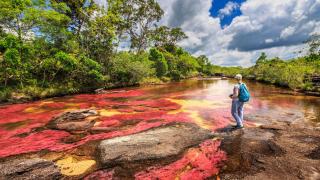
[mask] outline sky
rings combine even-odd
[[[304,42],[309,39],[311,35],[317,32],[320,33],[320,0],[220,0],[157,0],[165,12],[164,17],[160,23],[172,27],[181,27],[189,38],[179,43],[183,47],[195,55],[206,55],[214,64],[228,66],[242,66],[246,67],[254,64],[256,60],[263,51],[270,57],[279,57],[284,59],[288,59],[303,55],[298,52],[306,48]]]
[[[226,0],[216,0],[212,2],[210,10],[209,8],[210,16],[215,17],[219,17],[220,21],[221,27],[225,27],[231,24],[232,20],[236,17],[242,15],[240,8],[241,4],[246,0],[230,0],[232,1]]]
[[[157,0],[165,13],[159,24],[171,27],[180,27],[186,34],[189,37],[178,44],[194,55],[206,55],[213,64],[227,66],[240,66],[247,67],[253,65],[261,52],[265,52],[270,58],[275,57],[279,57],[283,59],[289,59],[304,55],[298,52],[307,48],[304,42],[309,39],[312,34],[316,33],[320,33],[320,0]]]

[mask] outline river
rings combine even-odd
[[[0,106],[0,157],[3,158],[52,152],[68,154],[72,151],[93,141],[129,135],[174,122],[194,123],[203,128],[214,132],[234,124],[230,114],[230,105],[231,101],[228,96],[233,92],[234,80],[204,79],[202,80],[190,80],[162,85],[145,87],[126,88],[108,91],[104,94],[84,94],[54,98],[21,104],[5,105]],[[245,106],[245,127],[251,127],[278,121],[288,122],[305,126],[320,127],[320,98],[316,97],[299,95],[293,96],[289,90],[255,82],[246,82],[252,95],[252,99]],[[46,125],[52,118],[64,112],[79,109],[95,109],[98,113],[93,127],[112,127],[111,131],[95,133],[83,133],[75,140],[67,140],[71,133],[65,131],[48,129]],[[78,174],[65,172],[64,175],[77,175],[82,174],[88,169],[82,169]]]

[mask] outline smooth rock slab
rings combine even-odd
[[[24,159],[8,161],[3,163],[0,163],[0,180],[4,179],[25,180],[50,180],[57,179],[61,178],[61,174],[59,169],[52,161],[48,161],[43,159],[36,158],[34,159]]]
[[[64,130],[69,132],[76,131],[83,131],[91,129],[94,125],[95,121],[93,120],[87,120],[86,118],[94,116],[97,116],[98,114],[96,110],[86,109],[80,109],[82,110],[78,110],[67,112],[66,112],[56,117],[52,118],[52,119],[48,124],[47,126],[52,129]]]
[[[161,127],[150,130],[140,133],[132,135],[120,137],[115,138],[102,141],[98,147],[100,159],[103,165],[108,166],[120,163],[127,162],[132,162],[136,161],[158,159],[178,155],[183,152],[186,148],[200,144],[204,140],[214,137],[211,131],[203,129],[193,124],[180,124],[174,125]]]

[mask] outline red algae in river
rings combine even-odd
[[[84,180],[99,180],[97,179],[102,180],[113,180],[114,178],[114,170],[109,171],[105,170],[99,170],[101,171],[97,171],[85,177]]]
[[[226,155],[223,151],[219,150],[220,145],[220,141],[209,140],[202,143],[199,148],[195,148],[189,149],[187,153],[179,160],[168,165],[163,167],[151,167],[147,170],[136,174],[135,177],[138,180],[150,180],[154,179],[165,180],[170,180],[178,178],[182,180],[199,179],[205,179],[211,177],[215,175],[219,172],[219,168],[222,162],[226,159]]]
[[[106,97],[119,97],[120,95],[108,94],[98,95],[79,95],[71,101],[67,101],[67,103],[54,101],[30,103],[5,106],[0,109],[8,116],[1,118],[0,125],[0,144],[3,147],[0,151],[0,157],[40,151],[45,149],[53,151],[62,151],[77,147],[84,144],[89,141],[104,139],[133,134],[156,127],[174,122],[193,122],[187,113],[181,113],[170,115],[167,112],[179,109],[181,106],[166,99],[162,99],[146,101],[141,101],[121,102],[105,100]],[[81,99],[80,103],[82,107],[93,107],[99,110],[100,108],[118,106],[132,109],[131,113],[123,112],[121,108],[117,109],[120,114],[114,115],[107,117],[99,117],[100,124],[96,127],[116,127],[112,132],[102,132],[98,134],[88,134],[76,143],[65,144],[63,141],[64,138],[70,135],[68,132],[47,130],[38,132],[32,130],[43,127],[55,116],[63,112],[63,107],[67,107],[72,108],[80,106],[75,99]],[[27,122],[13,130],[9,130],[4,127],[9,122],[22,122],[27,120]],[[122,91],[121,96],[129,97],[140,96],[143,91],[129,91],[129,95],[125,95]],[[50,134],[49,138],[45,133]],[[71,102],[74,107],[70,106]],[[86,102],[84,98],[88,98]],[[142,110],[146,112],[138,112]],[[99,100],[95,102],[92,100]],[[10,119],[8,122],[6,118]]]

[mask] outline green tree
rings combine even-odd
[[[1,63],[0,68],[2,72],[1,74],[2,78],[3,76],[5,88],[10,80],[15,81],[19,81],[20,85],[23,86],[23,78],[25,74],[25,68],[29,64],[23,64],[21,58],[22,58],[20,53],[19,50],[25,55],[29,54],[29,47],[25,46],[24,44],[22,48],[19,40],[15,35],[9,34],[4,37],[0,39],[0,55],[4,54],[3,55],[3,56],[0,60]],[[26,58],[26,56],[24,56],[22,57]]]
[[[54,8],[61,13],[62,13],[68,16],[71,20],[70,26],[69,26],[74,35],[75,35],[79,38],[80,37],[80,33],[86,26],[90,21],[95,12],[97,11],[98,7],[94,1],[92,0],[51,0],[52,7]],[[61,9],[61,4],[65,4],[68,9],[65,8]]]
[[[318,34],[316,34],[312,36],[308,42],[309,48],[309,55],[308,60],[311,61],[320,60],[320,35]]]
[[[211,73],[211,67],[212,65],[208,58],[204,55],[202,55],[196,58],[196,59],[199,65],[198,71],[205,74],[210,75]]]
[[[194,73],[196,73],[198,68],[200,68],[200,67],[196,59],[196,58],[185,52],[185,53],[179,56],[179,60],[177,66],[178,70],[186,77],[194,75]]]
[[[267,54],[266,56],[265,52],[262,52],[258,59],[257,58],[256,64],[260,64],[265,62],[267,59]]]
[[[154,76],[155,73],[152,67],[151,68],[152,63],[148,60],[148,55],[144,53],[136,54],[131,53],[127,52],[121,52],[116,55],[112,60],[111,58],[109,73],[110,71],[110,76],[111,82],[117,86],[123,86],[139,84],[144,78]]]
[[[79,65],[78,61],[74,56],[61,51],[59,51],[53,56],[55,57],[45,59],[42,65],[43,70],[44,74],[43,78],[43,84],[48,78],[48,82],[51,83],[58,78],[59,82],[65,82],[71,80],[74,76],[74,70],[76,70]]]
[[[128,34],[130,41],[131,45],[131,49],[133,49],[140,52],[148,47],[151,42],[151,37],[156,28],[156,23],[159,22],[164,13],[159,4],[154,0],[123,0],[121,9],[119,7],[120,14],[123,20],[122,21],[121,28],[124,33],[119,35],[126,37]]]
[[[6,50],[4,54],[3,59],[1,62],[1,67],[4,79],[4,86],[6,87],[8,83],[8,80],[14,80],[18,75],[19,77],[19,66],[21,66],[21,61],[19,57],[19,53],[17,49],[14,48],[10,49],[10,48]]]
[[[79,58],[79,64],[75,78],[82,86],[87,86],[93,89],[103,85],[106,79],[106,77],[102,72],[102,67],[100,64],[93,60],[83,55],[82,54]]]
[[[23,55],[23,43],[28,40],[31,40],[34,36],[33,29],[37,27],[38,20],[41,16],[41,12],[45,9],[45,1],[40,0],[36,1],[28,0],[2,0],[0,3],[0,23],[1,29],[4,29],[17,36],[19,44],[19,49],[20,59]]]
[[[156,70],[157,77],[162,77],[166,75],[168,71],[168,65],[166,60],[161,52],[155,48],[151,48],[149,54],[150,52],[149,59],[154,62],[154,66]]]
[[[114,51],[114,47],[115,47],[114,43],[116,36],[116,28],[117,28],[115,24],[119,21],[118,16],[109,11],[101,10],[99,15],[91,19],[90,23],[86,26],[89,27],[81,32],[82,36],[81,44],[85,45],[84,46],[84,50],[89,56],[91,58],[95,60],[104,66],[105,73],[109,64],[110,59],[112,56]]]
[[[165,47],[166,46],[171,46],[175,47],[177,43],[178,42],[186,38],[188,38],[187,37],[183,31],[182,32],[181,28],[172,28],[172,29],[166,26],[160,26],[153,32],[152,36],[155,46]]]

